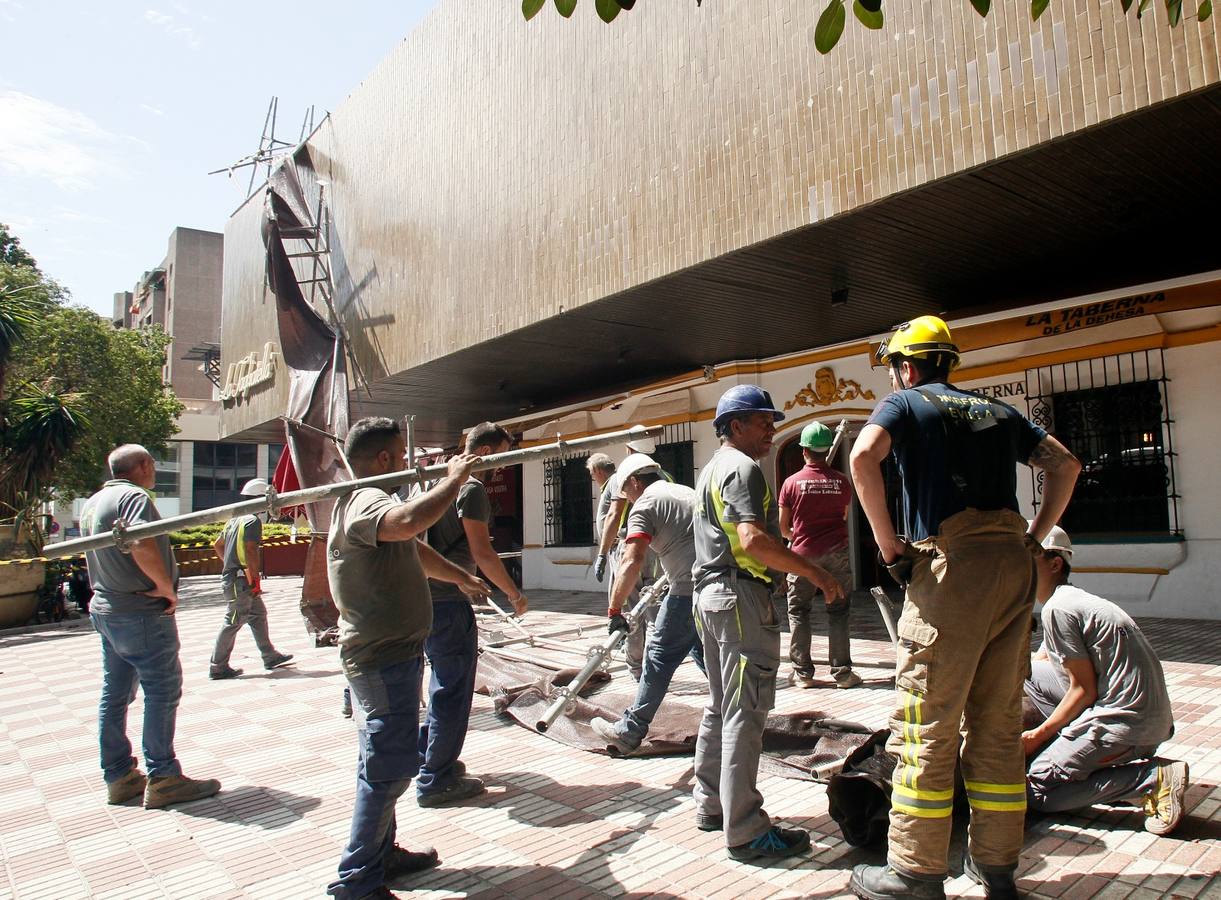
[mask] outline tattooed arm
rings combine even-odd
[[[1079,473],[1082,467],[1078,459],[1061,443],[1049,434],[1035,448],[1028,461],[1029,466],[1044,470],[1044,481],[1041,504],[1031,524],[1030,533],[1040,542],[1045,538],[1051,527],[1057,523],[1069,502]]]

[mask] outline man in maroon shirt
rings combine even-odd
[[[785,480],[779,495],[780,525],[794,552],[827,570],[844,588],[843,598],[831,603],[823,596],[829,618],[829,650],[831,673],[838,688],[850,688],[861,684],[861,678],[852,670],[849,633],[851,574],[846,521],[852,498],[849,478],[827,465],[826,454],[833,442],[833,433],[824,425],[815,421],[803,429],[800,439],[805,467]],[[811,657],[811,611],[818,589],[806,578],[790,574],[788,578],[788,612],[790,624],[790,660],[793,667],[791,682],[805,688],[815,687],[814,667]]]

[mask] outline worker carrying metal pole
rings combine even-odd
[[[1021,741],[1021,700],[1035,590],[1034,556],[1041,552],[1038,544],[1065,510],[1081,465],[1063,445],[1003,402],[955,387],[948,381],[961,356],[944,321],[934,316],[922,316],[903,324],[878,348],[877,362],[888,367],[894,392],[881,401],[855,441],[850,471],[884,563],[908,591],[897,631],[896,703],[888,749],[899,758],[894,772],[887,866],[856,866],[849,889],[870,900],[943,897],[960,732],[962,736],[961,766],[972,815],[965,872],[993,898],[1016,897],[1014,874],[1023,840],[1026,803],[1025,767]],[[1030,528],[1017,511],[1016,463],[1039,467],[1044,473],[1042,503]],[[906,539],[897,534],[888,509],[881,464],[893,454],[902,480]]]
[[[631,504],[608,610],[611,631],[628,628],[621,612],[652,549],[658,555],[670,586],[654,620],[645,651],[635,700],[616,722],[596,717],[590,722],[592,730],[607,743],[608,749],[620,754],[630,754],[640,746],[666,694],[677,668],[688,654],[703,672],[704,668],[702,646],[693,620],[691,571],[695,560],[693,525],[695,494],[691,487],[666,481],[658,464],[648,454],[632,454],[619,469],[621,489]]]

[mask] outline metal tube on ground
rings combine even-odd
[[[536,724],[536,731],[544,734],[563,712],[568,704],[578,696],[581,690],[592,676],[614,652],[627,636],[628,632],[617,630],[610,634],[602,644],[590,649],[588,660],[574,678],[566,685],[555,688],[556,697]],[[643,627],[643,614],[668,588],[668,581],[664,576],[657,579],[640,597],[636,605],[627,615],[630,628]]]
[[[871,588],[871,593],[876,602],[885,626],[891,638],[893,644],[897,646],[898,642],[898,636],[896,627],[894,606],[881,585]]]
[[[123,528],[115,531],[48,545],[43,550],[44,559],[62,558],[108,547],[120,542],[134,542],[191,526],[224,521],[238,515],[277,510],[284,507],[343,496],[359,488],[396,486],[419,476],[430,480],[444,477],[448,471],[447,465],[441,464],[418,469],[411,468],[390,473],[278,494],[269,489],[267,496]],[[664,430],[660,425],[642,430],[625,430],[568,441],[562,441],[483,457],[472,469],[477,472],[560,457],[570,452],[601,448],[644,436],[660,437]]]

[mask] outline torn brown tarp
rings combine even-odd
[[[337,445],[325,434],[346,438],[349,421],[346,359],[341,337],[307,301],[284,240],[302,240],[315,238],[314,218],[298,164],[312,176],[308,155],[300,152],[289,157],[269,176],[262,231],[265,246],[268,284],[276,299],[281,352],[290,377],[285,440],[301,487],[317,487],[349,478]],[[333,630],[339,618],[325,576],[325,545],[314,539],[309,548],[301,604],[308,626],[320,640]],[[307,514],[313,532],[327,532],[333,499],[307,504]],[[293,422],[302,422],[311,428],[298,427]]]

